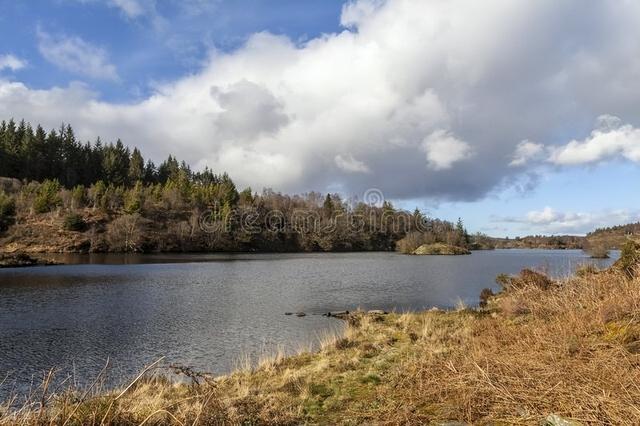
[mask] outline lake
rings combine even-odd
[[[164,356],[165,364],[177,364],[216,374],[229,372],[242,356],[256,357],[280,347],[289,352],[318,341],[320,335],[342,328],[342,321],[320,315],[329,311],[362,309],[381,309],[401,311],[455,306],[459,301],[475,306],[481,289],[496,286],[493,279],[500,273],[515,273],[525,267],[538,267],[555,276],[569,274],[579,265],[590,262],[604,267],[613,260],[591,260],[578,250],[496,250],[476,252],[469,256],[408,256],[391,253],[139,255],[62,255],[55,257],[71,264],[56,266],[0,270],[0,383],[0,401],[13,392],[23,394],[40,382],[45,371],[55,366],[59,385],[64,377],[82,386],[92,382],[109,358],[107,385],[117,385],[132,377],[146,365]],[[306,317],[284,316],[284,312],[306,312]]]

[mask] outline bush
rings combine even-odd
[[[71,207],[75,209],[81,208],[85,206],[86,201],[85,196],[85,189],[83,185],[78,185],[72,189],[71,194],[71,203],[72,203]]]
[[[127,190],[124,196],[124,209],[126,213],[130,214],[139,213],[141,210],[143,202],[142,195],[142,185],[138,181],[133,189]]]
[[[14,218],[16,211],[15,200],[11,197],[7,195],[3,192],[0,192],[0,231],[4,231],[14,222]]]
[[[629,278],[633,277],[636,273],[637,268],[640,263],[640,243],[632,240],[628,240],[622,248],[620,258],[615,265],[625,273]]]
[[[72,231],[80,232],[86,230],[86,223],[82,216],[78,214],[73,213],[68,215],[64,218],[63,227],[65,230]]]
[[[491,289],[489,288],[484,288],[481,292],[479,298],[479,305],[481,308],[485,308],[488,304],[489,299],[495,295]]]
[[[589,263],[581,266],[576,270],[575,275],[579,277],[583,277],[596,274],[600,272],[599,269],[593,264]]]
[[[45,180],[38,189],[34,200],[33,207],[36,213],[45,213],[49,212],[60,205],[62,201],[59,193],[60,189],[60,185],[57,180],[52,181],[50,180]]]
[[[497,275],[496,281],[505,291],[519,289],[527,287],[534,287],[542,290],[546,290],[556,285],[553,280],[552,280],[542,273],[528,269],[523,269],[518,276],[511,276],[504,274]]]
[[[108,225],[106,236],[107,242],[111,251],[120,252],[137,252],[142,251],[142,247],[144,240],[144,228],[143,219],[137,214],[120,216]]]
[[[396,250],[404,254],[410,254],[423,244],[431,243],[434,242],[432,238],[424,233],[414,231],[409,233],[403,238],[396,243]]]
[[[603,244],[594,244],[596,245],[592,245],[586,250],[588,254],[589,254],[591,258],[604,259],[610,258],[609,257],[609,251],[607,247]]]

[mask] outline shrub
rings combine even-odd
[[[490,298],[494,296],[494,295],[493,291],[489,288],[484,288],[481,292],[479,298],[480,299],[479,306],[482,308],[486,307]]]
[[[143,222],[139,214],[132,215],[124,215],[116,219],[108,225],[106,235],[107,242],[111,251],[122,252],[137,252],[142,250],[142,246],[144,234]]]
[[[130,214],[139,213],[141,210],[143,202],[142,195],[142,185],[138,181],[133,189],[127,190],[124,196],[124,209],[126,213]]]
[[[605,259],[609,258],[609,251],[605,245],[603,244],[598,244],[590,247],[586,250],[588,254],[589,254],[591,258]]]
[[[635,274],[639,264],[640,264],[640,243],[633,240],[629,240],[624,244],[622,248],[620,257],[618,261],[616,262],[616,266],[620,269],[629,277],[633,277]]]
[[[62,201],[59,193],[60,189],[60,185],[57,180],[45,180],[38,189],[34,200],[33,207],[36,213],[45,213],[49,212],[60,205]]]
[[[88,193],[89,198],[93,205],[93,208],[105,208],[105,203],[104,196],[107,190],[107,188],[104,182],[100,180],[93,185],[89,188]]]
[[[426,234],[419,232],[409,232],[402,240],[397,241],[396,246],[396,250],[402,253],[407,254],[413,253],[417,248],[424,244],[428,243],[433,242],[431,238],[428,238]]]
[[[0,192],[0,231],[4,231],[14,222],[14,218],[16,211],[15,201],[14,198],[7,195],[3,192]]]
[[[594,264],[588,263],[581,266],[576,270],[575,275],[579,277],[584,277],[590,275],[596,274],[601,271],[597,268]]]
[[[520,289],[526,287],[534,287],[543,290],[547,290],[555,285],[554,281],[549,278],[545,275],[539,272],[528,269],[523,269],[518,276],[511,276],[504,274],[497,275],[496,282],[505,290],[511,290]]]
[[[65,230],[72,231],[80,232],[86,230],[86,223],[81,215],[73,213],[68,215],[64,218],[63,227]]]
[[[85,189],[83,185],[78,185],[72,189],[71,194],[71,207],[75,209],[80,208],[85,206],[86,199],[85,198]]]

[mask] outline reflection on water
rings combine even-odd
[[[24,393],[33,382],[38,383],[44,371],[56,366],[60,377],[71,375],[80,384],[92,381],[109,357],[112,366],[107,383],[117,384],[139,371],[144,365],[164,356],[167,363],[180,364],[215,373],[228,372],[242,354],[253,355],[279,347],[291,351],[318,339],[319,335],[342,325],[340,321],[320,316],[324,312],[356,308],[414,310],[435,306],[450,307],[460,300],[474,305],[482,288],[495,287],[494,278],[500,273],[515,273],[524,267],[539,267],[554,275],[568,274],[583,262],[594,262],[604,267],[612,261],[592,261],[578,251],[497,250],[486,252],[475,252],[470,256],[406,256],[390,253],[299,254],[97,255],[59,255],[51,257],[70,265],[0,270],[0,380],[10,377],[0,388],[0,400],[13,388]],[[284,312],[307,312],[307,317],[284,316]]]

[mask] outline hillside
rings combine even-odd
[[[4,189],[0,189],[0,252],[50,253],[55,252],[245,252],[378,251],[396,250],[396,243],[408,234],[418,233],[431,241],[467,245],[466,232],[460,220],[457,224],[425,217],[418,211],[411,213],[396,208],[387,201],[379,205],[343,200],[340,195],[311,193],[299,195],[286,195],[267,190],[254,194],[250,189],[238,192],[230,177],[213,175],[204,181],[185,170],[181,169],[165,183],[145,184],[139,182],[130,187],[98,182],[88,187],[80,185],[67,189],[55,180],[23,182],[17,179],[0,179]]]
[[[598,229],[586,235],[589,245],[594,246],[603,246],[610,249],[620,249],[628,239],[640,236],[640,222]]]
[[[530,236],[510,238],[492,238],[492,241],[495,247],[501,249],[511,249],[515,248],[520,249],[582,249],[585,245],[585,237],[568,235],[548,236],[536,235],[534,236]]]

